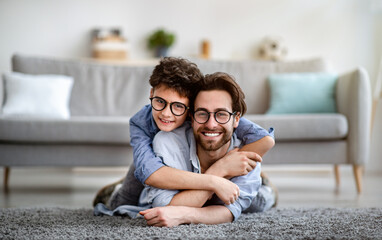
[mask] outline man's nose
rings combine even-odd
[[[208,120],[205,124],[207,127],[212,129],[213,128],[218,125],[220,124],[216,121],[214,114],[215,113],[210,113],[210,116]]]

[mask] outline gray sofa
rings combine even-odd
[[[141,65],[101,63],[89,60],[73,59],[64,59],[19,55],[14,55],[12,59],[12,71],[30,74],[61,74],[75,77],[70,102],[71,117],[67,120],[58,120],[0,117],[0,165],[5,167],[4,190],[8,189],[9,168],[17,166],[52,166],[56,167],[97,166],[129,166],[132,162],[132,149],[129,143],[129,118],[144,105],[149,103],[149,89],[148,80],[155,63]],[[360,194],[362,168],[369,158],[370,110],[371,97],[368,75],[364,69],[358,68],[339,77],[336,87],[336,101],[338,113],[332,114],[310,114],[268,115],[264,114],[269,106],[269,88],[266,80],[270,73],[293,72],[327,72],[326,62],[321,59],[281,62],[245,61],[213,61],[194,59],[204,74],[219,71],[227,72],[235,76],[245,93],[248,111],[245,117],[257,123],[265,128],[274,127],[276,135],[276,145],[264,158],[264,164],[334,164],[337,182],[339,184],[338,166],[342,164],[353,164],[357,189]],[[0,107],[6,98],[3,84],[0,84]]]

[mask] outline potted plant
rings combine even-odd
[[[168,32],[164,29],[159,29],[149,36],[148,41],[148,47],[155,50],[155,56],[158,57],[163,57],[167,56],[168,49],[174,44],[175,40],[175,35],[172,33]]]

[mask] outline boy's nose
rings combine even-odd
[[[169,103],[161,112],[162,112],[162,115],[167,116],[171,116],[172,112],[171,111]]]

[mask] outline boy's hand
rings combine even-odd
[[[213,181],[213,190],[216,195],[226,204],[228,205],[234,203],[238,198],[240,194],[240,190],[238,186],[234,183],[227,179],[220,177],[214,177],[212,183]]]
[[[263,161],[260,155],[254,152],[238,151],[240,149],[236,148],[227,153],[224,157],[214,163],[206,172],[210,174],[223,177],[229,179],[233,177],[245,175],[252,171],[256,167],[257,163]]]

